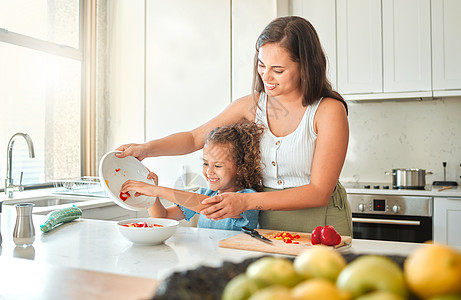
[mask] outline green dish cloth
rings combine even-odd
[[[63,223],[69,222],[79,218],[82,216],[82,210],[79,208],[75,206],[71,207],[70,207],[57,210],[50,212],[47,216],[47,220],[41,225],[40,226],[41,231],[45,233],[51,230],[57,226]]]

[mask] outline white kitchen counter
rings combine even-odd
[[[163,279],[175,271],[195,268],[200,265],[218,266],[224,261],[239,262],[247,258],[261,256],[267,253],[222,248],[218,247],[218,241],[240,233],[235,231],[200,229],[188,227],[179,227],[176,233],[162,245],[152,246],[134,246],[119,234],[115,221],[105,221],[82,219],[65,224],[45,234],[40,231],[39,225],[45,220],[45,216],[33,215],[36,232],[36,239],[32,247],[26,248],[16,248],[11,237],[16,217],[14,207],[4,207],[1,223],[1,231],[3,238],[0,259],[26,258],[32,260],[37,264],[51,265],[142,277],[156,279]],[[342,251],[350,251],[356,253],[367,253],[407,255],[421,244],[362,240],[353,240],[351,247]]]
[[[3,201],[3,207],[12,206],[18,201],[37,198],[46,197],[50,196],[50,197],[73,198],[81,201],[75,202],[75,205],[83,210],[84,209],[88,209],[114,205],[114,203],[111,199],[107,197],[103,197],[87,195],[78,195],[64,194],[55,193],[55,189],[50,188],[46,189],[40,189],[28,190],[21,192],[15,192],[13,198],[6,198],[6,195],[4,193],[0,193],[0,201]],[[33,212],[36,214],[46,214],[54,210],[66,207],[71,207],[73,204],[62,204],[58,206],[38,207],[34,207]]]
[[[456,186],[446,190],[438,191],[443,187],[439,186],[426,185],[425,190],[414,190],[396,189],[392,189],[392,185],[393,184],[386,184],[391,187],[390,189],[383,189],[383,184],[379,182],[380,189],[373,189],[373,183],[369,183],[371,187],[370,189],[364,189],[362,183],[358,184],[345,182],[346,183],[342,183],[346,190],[347,194],[357,194],[380,195],[387,195],[410,196],[416,196],[439,197],[461,197],[461,186]]]

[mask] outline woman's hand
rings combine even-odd
[[[148,146],[145,142],[145,144],[136,144],[133,143],[129,144],[125,144],[117,148],[116,151],[123,151],[120,153],[116,153],[115,155],[120,158],[123,158],[128,156],[132,156],[136,158],[140,161],[149,156],[148,153]]]
[[[142,195],[153,197],[158,197],[157,187],[154,185],[139,181],[131,180],[129,180],[124,183],[123,184],[120,191],[122,193],[127,193],[130,191],[135,191],[135,197]],[[148,175],[153,174],[152,172]]]
[[[239,218],[241,213],[247,210],[246,206],[245,197],[245,193],[223,193],[203,200],[201,204],[208,205],[213,205],[199,212],[204,215],[209,219],[215,220],[219,220],[227,218]]]

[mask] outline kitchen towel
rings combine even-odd
[[[82,215],[82,210],[74,205],[73,207],[65,208],[53,211],[47,215],[47,220],[41,225],[40,226],[41,231],[45,233],[53,229],[59,225],[66,222],[72,221],[81,217]]]

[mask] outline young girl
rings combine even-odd
[[[149,215],[153,217],[166,218],[178,220],[184,219],[188,221],[204,207],[200,204],[203,199],[221,194],[225,192],[250,193],[263,190],[260,157],[260,138],[263,132],[263,127],[252,122],[245,122],[217,128],[210,132],[205,141],[205,145],[203,149],[203,174],[208,183],[208,188],[201,187],[196,193],[189,192],[158,186],[158,177],[152,171],[147,177],[154,180],[155,185],[129,180],[122,185],[121,192],[136,191],[135,196],[143,195],[157,197],[153,206],[148,209]],[[208,219],[201,214],[196,227],[233,230],[241,230],[242,226],[257,228],[259,210],[248,210],[236,216],[219,220]],[[159,200],[160,197],[175,203],[182,203],[165,208]]]

